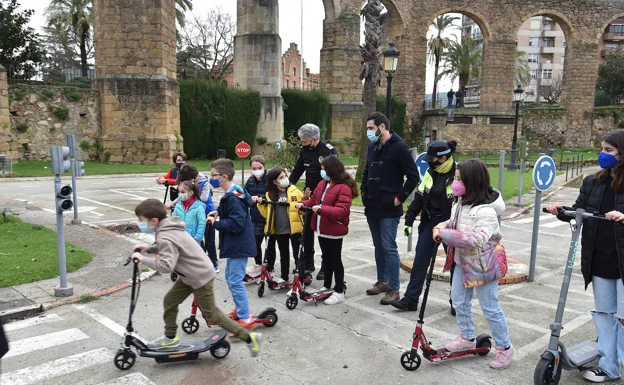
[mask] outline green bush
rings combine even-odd
[[[259,91],[243,90],[224,87],[221,82],[208,82],[200,80],[181,80],[180,85],[180,116],[181,134],[184,140],[184,149],[189,158],[216,158],[217,149],[225,149],[230,159],[235,159],[234,149],[237,143],[244,141],[252,145],[254,144],[261,111],[261,101]]]
[[[27,123],[23,123],[19,125],[16,128],[18,132],[23,133],[27,131],[28,127],[29,127]]]
[[[399,98],[392,97],[391,104],[391,113],[392,117],[390,118],[391,130],[397,133],[398,135],[403,136],[406,120],[407,103]],[[376,102],[376,111],[386,114],[386,97],[378,94]]]
[[[287,138],[294,134],[296,136],[299,128],[306,123],[311,123],[317,125],[321,130],[326,132],[329,125],[329,100],[326,94],[319,91],[306,91],[294,89],[283,89],[281,94],[287,107],[284,110],[284,137]]]
[[[53,108],[52,111],[55,116],[59,119],[64,121],[68,120],[69,116],[69,110],[67,107],[63,106],[58,106],[60,107]]]
[[[49,90],[47,89],[42,91],[42,96],[43,96],[45,100],[52,99],[50,98],[54,97],[55,93],[53,90]]]
[[[79,145],[80,149],[81,149],[86,152],[87,151],[91,149],[91,145],[89,141],[87,140],[82,140],[80,144]]]
[[[17,101],[21,101],[23,100],[25,95],[24,92],[20,91],[21,90],[17,90],[13,92],[13,100]]]
[[[76,102],[81,100],[82,98],[82,94],[78,92],[75,91],[68,94],[68,98],[72,101]]]

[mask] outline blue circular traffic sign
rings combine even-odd
[[[429,166],[428,162],[424,160],[426,153],[423,152],[416,158],[415,163],[418,169],[420,175],[421,181],[424,177],[425,173],[429,167]]]
[[[553,184],[556,176],[556,166],[554,160],[549,156],[541,156],[536,162],[534,166],[533,173],[533,182],[536,188],[540,191],[545,191],[550,188]]]

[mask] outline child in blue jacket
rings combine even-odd
[[[198,186],[191,181],[183,181],[178,187],[178,199],[181,201],[176,205],[172,216],[181,218],[180,221],[184,222],[186,226],[186,231],[201,245],[204,235],[206,224],[205,219],[205,205],[197,198],[199,195],[199,191]]]
[[[250,197],[243,188],[233,182],[235,171],[233,162],[228,159],[219,159],[211,163],[211,176],[210,183],[215,188],[222,188],[225,192],[216,211],[210,212],[206,219],[219,233],[220,257],[228,260],[225,272],[226,280],[232,294],[236,309],[236,314],[240,325],[252,330],[254,320],[250,313],[247,292],[243,283],[246,272],[247,260],[256,256],[254,233],[249,210],[252,204]],[[215,221],[218,216],[219,221]]]

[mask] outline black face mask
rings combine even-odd
[[[435,170],[439,165],[440,167],[440,163],[436,162],[428,162],[429,168],[433,169]]]
[[[183,162],[178,162],[177,164],[176,162],[176,166],[179,170],[185,163]]]

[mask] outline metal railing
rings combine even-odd
[[[575,171],[577,176],[581,174],[583,170],[583,162],[584,156],[583,154],[572,156],[567,158],[565,162],[563,162],[563,152],[561,155],[560,165],[559,166],[561,170],[565,167],[566,171],[566,183],[568,180],[568,176],[570,172],[570,179],[573,179],[575,176]]]

